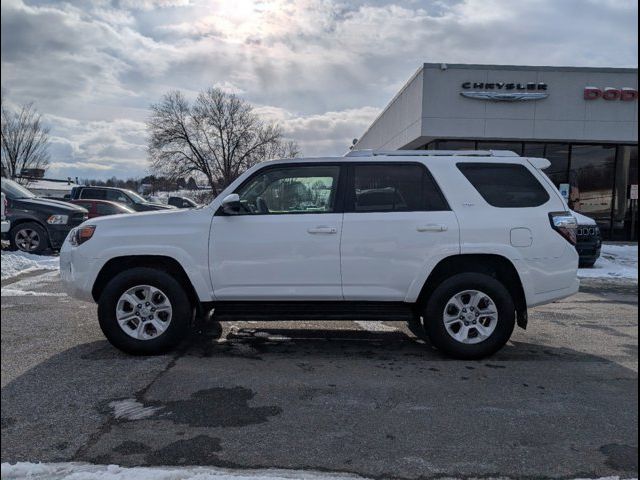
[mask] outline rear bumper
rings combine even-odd
[[[533,307],[549,303],[566,298],[575,294],[579,291],[580,282],[578,278],[575,278],[570,286],[562,289],[536,294],[528,305],[528,307]]]
[[[1,233],[4,234],[9,232],[10,228],[10,221],[8,220],[2,220],[1,223]]]
[[[576,249],[579,255],[580,263],[591,263],[596,261],[600,257],[601,251],[601,242],[597,241],[591,242],[578,243]]]

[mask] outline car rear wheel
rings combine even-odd
[[[514,330],[516,317],[514,303],[508,290],[501,282],[488,275],[477,273],[464,273],[455,275],[442,282],[435,290],[429,299],[424,312],[424,327],[433,345],[444,352],[456,358],[465,359],[476,359],[488,356],[496,352],[506,344]]]
[[[40,254],[49,248],[49,240],[46,230],[40,225],[34,222],[28,222],[17,225],[11,229],[10,237],[11,245],[14,248],[27,253]]]
[[[107,339],[117,348],[127,353],[137,355],[153,355],[167,352],[183,340],[188,331],[193,309],[187,294],[179,283],[169,273],[151,268],[140,267],[123,272],[114,277],[106,286],[100,297],[98,304],[98,314],[100,326]]]

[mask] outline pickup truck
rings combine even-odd
[[[84,186],[77,186],[72,188],[70,196],[70,200],[106,200],[123,204],[137,212],[164,210],[170,210],[176,208],[172,206],[154,203],[146,200],[141,196],[130,190],[112,187]]]
[[[8,232],[10,228],[10,221],[6,219],[5,213],[7,202],[6,196],[3,192],[1,195],[1,233],[4,234],[8,233]]]

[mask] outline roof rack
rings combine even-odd
[[[478,157],[520,157],[515,152],[507,150],[390,150],[386,151],[380,150],[353,150],[345,154],[345,157],[362,157],[385,156],[449,156]]]

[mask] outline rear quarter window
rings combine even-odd
[[[548,193],[536,178],[524,165],[516,164],[479,163],[458,163],[457,167],[484,199],[488,203],[494,207],[507,208],[521,208],[541,206],[549,201],[550,197]]]

